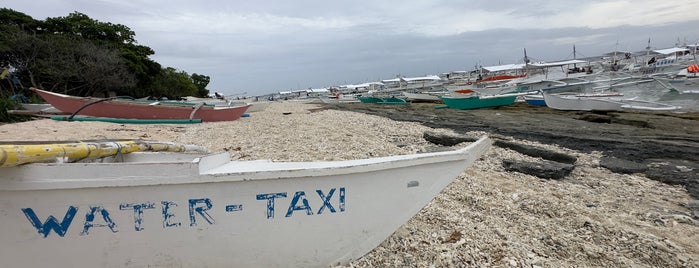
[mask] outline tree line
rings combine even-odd
[[[28,88],[34,87],[75,96],[130,96],[135,98],[150,97],[166,97],[172,99],[182,96],[206,97],[210,93],[206,88],[210,80],[209,76],[195,73],[191,74],[171,67],[164,67],[148,57],[156,53],[149,47],[138,44],[135,38],[135,32],[125,25],[101,22],[79,12],[73,12],[64,17],[47,18],[43,20],[37,20],[23,13],[0,7],[0,121],[13,121],[18,119],[6,113],[18,99],[35,98]]]

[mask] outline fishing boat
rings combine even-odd
[[[523,95],[516,93],[510,94],[488,95],[475,94],[476,92],[471,91],[467,93],[455,93],[445,96],[441,96],[440,99],[444,102],[445,106],[439,106],[436,108],[444,108],[446,107],[461,110],[466,110],[497,107],[510,105],[514,103],[517,97]]]
[[[676,91],[682,94],[689,94],[693,93],[695,94],[699,93],[699,65],[693,64],[683,69],[677,73],[672,75],[662,75],[652,76],[657,81],[664,87],[668,89]]]
[[[553,93],[544,91],[543,97],[547,106],[556,110],[579,111],[610,111],[633,110],[660,111],[673,111],[681,109],[681,107],[662,103],[642,100],[634,98],[624,98],[623,94],[617,93],[587,94],[583,94],[571,92],[557,93]]]
[[[341,161],[307,162],[231,161],[228,153],[210,154],[194,146],[138,141],[93,141],[43,144],[23,143],[0,144],[0,232],[2,247],[0,258],[4,267],[48,267],[57,265],[67,267],[325,267],[347,263],[362,256],[377,246],[426,205],[488,149],[491,142],[486,136],[468,146],[450,151]]]
[[[391,105],[396,104],[411,104],[404,99],[403,99],[395,97],[389,97],[383,98],[379,97],[367,96],[358,96],[357,98],[360,102],[364,103],[383,104],[387,104]]]
[[[206,104],[202,102],[191,103],[168,101],[155,101],[114,98],[77,97],[43,90],[35,88],[30,89],[35,92],[47,102],[59,110],[73,115],[80,114],[78,115],[111,118],[140,119],[200,119],[204,122],[231,121],[239,119],[248,109],[249,105],[239,106],[219,106]]]
[[[435,91],[433,92],[402,92],[402,93],[406,100],[410,101],[411,102],[441,102],[441,99],[438,97],[448,94],[448,91]]]
[[[537,95],[527,95],[523,96],[524,101],[528,104],[534,106],[546,106],[545,99],[544,101],[543,95],[539,94],[535,94]]]

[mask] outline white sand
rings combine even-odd
[[[579,159],[571,176],[563,180],[545,180],[522,174],[505,172],[501,164],[503,159],[533,159],[510,150],[494,147],[450,185],[417,215],[371,252],[346,267],[434,267],[493,266],[531,267],[589,266],[602,267],[699,267],[699,225],[685,205],[693,200],[682,187],[666,185],[638,175],[616,174],[598,166],[599,154],[585,154],[548,145],[533,144],[575,155]],[[341,160],[423,152],[435,147],[421,138],[425,130],[453,133],[444,129],[435,130],[415,123],[399,122],[380,117],[357,113],[331,110],[312,111],[316,105],[295,103],[274,103],[265,110],[233,122],[208,123],[191,125],[127,125],[97,122],[60,122],[46,119],[0,126],[0,141],[52,141],[98,139],[143,139],[201,145],[214,152],[229,151],[233,159],[266,159],[290,161]],[[477,137],[485,133],[468,133]]]

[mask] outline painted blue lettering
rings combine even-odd
[[[153,209],[155,208],[155,204],[151,202],[146,202],[148,203],[138,204],[120,204],[119,210],[133,210],[134,222],[134,227],[136,231],[140,231],[144,229],[141,227],[143,219],[143,210],[146,209]]]
[[[316,190],[316,191],[319,196],[323,201],[323,203],[319,210],[318,210],[317,214],[321,214],[326,206],[329,209],[331,213],[335,213],[336,212],[334,207],[330,204],[330,201],[336,189],[332,188],[329,192],[327,198],[322,191],[323,190]]]
[[[340,202],[339,209],[340,207],[340,212],[344,212],[345,210],[345,189],[344,187],[340,187],[340,191],[339,196]]]
[[[256,197],[257,200],[267,200],[267,219],[274,218],[274,199],[283,197],[286,198],[287,196],[286,192],[282,193],[278,193],[262,194],[258,194]]]
[[[239,205],[227,205],[225,208],[226,212],[230,212],[241,211],[243,210],[243,205],[241,204],[237,204]]]
[[[294,196],[285,216],[286,217],[291,217],[293,213],[293,211],[300,210],[305,210],[307,215],[313,215],[313,213],[305,196],[305,192],[303,191],[297,191]],[[303,204],[303,205],[299,206],[298,203],[299,200],[301,200]]]
[[[79,235],[89,235],[89,229],[93,227],[107,227],[114,233],[118,232],[116,225],[110,217],[107,210],[100,206],[91,206],[90,211],[86,214],[85,219],[83,231]],[[95,213],[99,213],[102,217],[104,224],[94,223],[95,217]]]
[[[54,230],[61,238],[65,235],[74,217],[78,210],[78,208],[70,205],[63,219],[60,224],[54,216],[49,215],[46,221],[42,224],[39,219],[31,208],[25,208],[21,209],[27,218],[33,226],[37,229],[38,233],[43,235],[44,239],[48,236],[51,230]]]
[[[211,200],[207,198],[201,199],[189,199],[189,208],[190,226],[196,226],[196,222],[195,213],[196,212],[204,218],[209,224],[213,224],[214,220],[206,211],[212,208]]]
[[[175,216],[174,214],[170,212],[170,207],[175,207],[178,205],[174,202],[168,201],[161,201],[162,206],[163,222],[163,228],[173,227],[177,227],[181,226],[181,222],[174,223],[171,221]]]

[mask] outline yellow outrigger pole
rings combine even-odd
[[[189,145],[183,145],[167,142],[137,141],[100,141],[80,142],[59,143],[37,144],[0,144],[0,167],[11,167],[29,163],[52,162],[73,162],[86,159],[95,159],[110,156],[116,156],[120,154],[127,154],[133,152],[143,151],[166,152],[207,151],[201,147]]]

